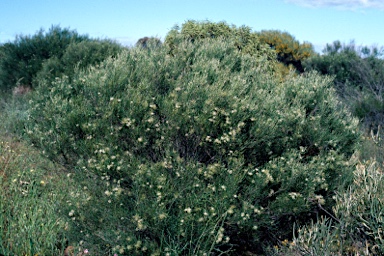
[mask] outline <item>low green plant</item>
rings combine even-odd
[[[323,216],[322,218],[305,226],[299,227],[295,233],[292,242],[286,239],[273,247],[269,248],[269,255],[287,255],[291,256],[306,255],[310,255],[314,256],[319,255],[345,255],[346,251],[344,251],[346,247],[343,243],[343,239],[340,235],[338,228],[335,228],[333,220]]]
[[[54,165],[48,161],[41,158],[39,154],[22,145],[22,144],[2,135],[0,142],[0,242],[0,254],[5,255],[58,255],[63,253],[65,242],[65,220],[60,213],[60,204],[65,202],[65,188],[64,184],[60,184],[59,174],[55,172],[55,177],[52,176],[51,171],[56,171]]]
[[[334,198],[336,202],[331,212],[327,212],[327,217],[318,218],[319,220],[308,225],[299,227],[294,231],[295,235],[292,241],[282,241],[276,246],[270,249],[271,255],[382,255],[384,252],[382,232],[383,224],[382,202],[383,192],[383,178],[382,167],[376,162],[371,160],[357,165],[354,174],[354,180],[347,189],[339,191]]]
[[[380,255],[384,253],[384,240],[382,236],[383,223],[383,214],[382,210],[383,206],[382,198],[384,193],[383,178],[382,168],[376,162],[372,161],[363,164],[359,164],[356,169],[354,182],[346,192],[339,195],[336,199],[337,203],[334,208],[335,216],[339,219],[342,224],[344,229],[347,230],[350,237],[356,246],[365,247],[370,254]]]
[[[362,161],[369,161],[373,159],[375,159],[376,163],[383,164],[384,162],[384,154],[383,133],[382,126],[380,125],[375,129],[371,129],[370,133],[366,131],[365,130],[364,139],[361,144],[361,148],[359,151],[359,159]]]
[[[28,102],[30,97],[29,93],[24,95],[13,95],[9,92],[3,92],[0,101],[0,135],[10,135],[12,136],[21,137],[24,131],[24,125],[28,118],[28,109],[29,105]]]

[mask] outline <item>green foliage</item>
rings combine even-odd
[[[306,255],[314,256],[321,255],[352,255],[350,251],[346,250],[346,246],[342,238],[340,238],[340,233],[338,229],[334,228],[334,222],[329,218],[323,217],[315,222],[313,222],[309,225],[298,228],[293,240],[292,241],[286,240],[281,241],[279,245],[269,248],[269,255],[293,256]]]
[[[172,50],[175,45],[186,40],[193,42],[203,39],[232,39],[236,47],[243,53],[252,55],[256,57],[263,57],[267,56],[269,60],[275,60],[274,52],[266,45],[261,42],[260,41],[256,33],[252,32],[250,27],[244,26],[238,28],[233,25],[229,25],[224,22],[215,23],[207,21],[201,22],[190,20],[183,24],[181,28],[175,26],[166,36],[165,42]]]
[[[335,76],[335,85],[339,87],[343,86],[347,86],[351,85],[355,87],[359,85],[360,81],[359,76],[355,69],[361,63],[361,59],[356,51],[350,46],[342,46],[339,41],[335,41],[332,46],[328,44],[324,50],[324,55],[316,55],[309,59],[305,63],[305,68],[308,70],[315,70],[320,72],[321,74]]]
[[[2,134],[0,142],[0,244],[0,255],[63,255],[65,239],[65,220],[60,213],[60,204],[66,201],[66,192],[69,192],[61,181],[62,177],[55,166],[47,160],[42,158],[40,154],[11,139],[6,139]],[[53,178],[51,171],[56,171]]]
[[[75,42],[80,42],[88,39],[88,37],[77,34],[77,32],[67,29],[63,29],[57,26],[53,26],[46,34],[42,29],[33,36],[26,36],[20,35],[13,41],[0,46],[0,90],[7,90],[19,84],[32,86],[32,81],[41,68],[44,61],[53,57],[61,58],[69,44]]]
[[[12,134],[15,136],[21,137],[24,131],[24,125],[28,117],[28,111],[29,103],[28,105],[29,95],[19,95],[15,96],[8,92],[6,93],[2,93],[2,97],[0,99],[0,135],[5,134]]]
[[[338,103],[330,86],[331,80],[312,73],[299,77],[289,76],[282,82],[275,77],[268,58],[270,52],[255,51],[251,54],[243,54],[237,46],[239,38],[192,40],[183,40],[174,29],[167,38],[165,46],[148,49],[137,47],[124,51],[115,59],[108,59],[96,67],[76,71],[71,80],[65,77],[49,84],[43,83],[37,88],[31,101],[30,117],[26,125],[27,137],[51,158],[76,168],[95,185],[87,191],[91,196],[86,201],[73,197],[74,202],[81,202],[72,213],[71,229],[83,234],[83,243],[96,244],[100,250],[138,255],[145,253],[159,254],[165,252],[172,254],[196,255],[204,253],[235,253],[245,248],[250,251],[261,252],[264,244],[289,235],[293,222],[306,223],[309,217],[318,213],[318,204],[330,210],[333,191],[347,181],[352,168],[347,161],[352,154],[359,139],[356,123]]]
[[[300,42],[296,40],[293,36],[288,33],[275,30],[265,30],[258,33],[260,42],[267,44],[276,51],[277,57],[278,60],[288,66],[293,65],[295,69],[301,73],[304,72],[304,69],[301,62],[315,54],[313,48],[312,44],[305,42],[301,44]]]
[[[367,252],[369,250],[370,254],[380,255],[384,253],[384,240],[382,236],[382,231],[384,223],[383,214],[382,210],[384,206],[382,200],[384,193],[383,173],[379,165],[374,162],[357,165],[355,172],[355,179],[349,190],[337,197],[337,203],[334,210],[336,217],[340,219],[343,227],[353,241],[359,241],[361,245],[366,245]]]
[[[372,130],[368,133],[365,134],[364,138],[359,154],[359,159],[363,161],[366,161],[374,159],[379,163],[384,163],[384,142],[383,140],[384,134],[381,126],[378,126],[378,128],[376,132]]]
[[[136,47],[140,47],[147,48],[153,46],[158,47],[162,45],[162,43],[159,38],[153,37],[143,37],[138,40],[135,45]]]
[[[334,77],[334,85],[339,95],[345,104],[349,107],[353,114],[363,121],[364,126],[369,130],[372,129],[376,130],[378,126],[383,124],[384,120],[384,104],[383,100],[384,78],[384,61],[380,56],[380,51],[376,48],[371,49],[367,47],[356,48],[354,44],[342,45],[339,41],[335,41],[332,45],[327,45],[324,51],[324,55],[315,56],[309,59],[305,63],[306,70],[315,70],[325,75],[329,75]]]
[[[382,199],[384,194],[382,169],[377,162],[372,161],[358,164],[354,173],[354,182],[345,190],[338,192],[335,197],[336,202],[332,214],[328,212],[329,217],[321,219],[304,227],[299,227],[295,236],[291,242],[283,241],[281,245],[274,248],[275,255],[382,255],[384,252],[384,240],[382,236],[383,223],[383,204]]]
[[[272,44],[268,44],[266,38],[262,39],[260,33],[252,32],[250,27],[245,26],[237,27],[233,25],[229,25],[224,22],[215,23],[207,21],[201,22],[191,20],[184,23],[181,28],[176,26],[167,34],[165,42],[171,49],[170,53],[174,53],[176,45],[186,40],[193,42],[209,38],[218,40],[227,39],[233,40],[235,45],[241,53],[251,55],[257,58],[266,58],[270,61],[269,65],[275,74],[275,76],[282,80],[295,68],[298,70],[302,71],[301,61],[313,53],[311,45],[306,43],[301,45],[289,35],[290,40],[289,44],[296,48],[289,49],[289,51],[296,51],[294,52],[288,53],[284,55],[281,53],[277,57],[275,53],[279,53]],[[264,37],[267,32],[263,32]]]
[[[64,53],[60,58],[56,56],[53,57],[44,62],[34,81],[35,86],[43,81],[46,83],[51,83],[56,77],[67,76],[71,79],[76,69],[83,69],[89,66],[98,64],[107,58],[116,56],[122,49],[121,45],[109,40],[91,40],[87,41],[75,42],[68,45]]]

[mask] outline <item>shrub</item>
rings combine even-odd
[[[250,27],[244,26],[238,28],[232,24],[231,26],[224,22],[215,23],[207,21],[201,22],[190,20],[182,24],[181,28],[176,26],[167,34],[165,42],[171,49],[182,41],[186,40],[193,42],[208,38],[215,39],[231,39],[235,46],[243,53],[252,55],[256,57],[267,57],[271,61],[275,59],[275,52],[272,50],[265,44],[260,41],[256,33],[252,32]]]
[[[282,82],[274,76],[268,56],[261,53],[250,55],[239,52],[235,39],[218,40],[209,38],[193,42],[181,39],[175,34],[174,44],[153,48],[137,47],[123,51],[116,59],[109,59],[97,66],[75,73],[71,82],[66,77],[39,86],[31,103],[30,114],[26,132],[31,141],[53,159],[61,161],[82,171],[94,184],[104,184],[94,188],[93,199],[79,207],[73,226],[84,231],[88,235],[82,240],[99,245],[103,250],[128,252],[132,255],[166,252],[173,254],[195,255],[205,253],[237,253],[242,250],[261,252],[264,244],[288,236],[294,222],[305,223],[319,212],[318,202],[328,209],[333,205],[333,191],[347,181],[352,169],[347,161],[352,154],[359,139],[357,124],[338,103],[330,86],[331,80],[312,73],[300,77],[290,76]],[[115,222],[105,222],[106,218],[115,218]]]
[[[107,58],[112,57],[116,57],[118,53],[122,50],[121,46],[114,42],[109,40],[91,40],[87,41],[75,42],[68,45],[65,51],[61,57],[54,56],[43,63],[41,69],[37,74],[33,84],[37,85],[44,80],[48,83],[52,82],[56,77],[60,77],[64,75],[71,79],[76,69],[83,69],[91,65],[96,65],[98,64]]]
[[[52,26],[50,30],[46,33],[42,29],[32,36],[28,36],[20,35],[13,41],[0,46],[0,90],[7,90],[19,84],[23,85],[32,86],[32,81],[41,68],[44,61],[53,57],[61,58],[67,47],[70,43],[88,40],[87,36],[79,35],[76,31],[72,31],[68,29],[63,29],[58,26]]]
[[[162,44],[161,40],[159,38],[153,37],[143,37],[138,40],[135,45],[137,47],[141,47],[146,48],[151,46],[152,45],[157,46],[161,46]]]
[[[315,56],[305,61],[304,65],[307,70],[315,70],[325,75],[329,75],[334,77],[334,86],[337,91],[339,96],[349,108],[353,114],[361,120],[364,127],[368,131],[372,129],[376,132],[379,125],[383,125],[384,117],[383,88],[384,90],[384,60],[380,58],[380,49],[364,47],[357,48],[352,42],[348,45],[342,45],[339,41],[335,41],[332,45],[327,45],[324,51],[324,55]]]
[[[335,41],[332,45],[327,44],[327,45],[323,51],[325,55],[317,55],[313,56],[305,61],[304,65],[307,70],[315,70],[319,72],[324,75],[328,75],[335,76],[334,82],[336,87],[341,94],[345,88],[349,86],[358,87],[361,83],[359,76],[355,69],[361,64],[361,59],[353,46],[342,46],[339,41]]]
[[[207,21],[200,22],[189,20],[180,27],[176,26],[166,36],[165,42],[172,50],[174,44],[178,44],[180,40],[188,40],[192,42],[207,38],[215,39],[232,38],[239,51],[245,54],[249,54],[257,58],[261,56],[263,57],[268,56],[269,60],[274,63],[273,67],[274,73],[282,79],[287,76],[290,71],[294,69],[301,73],[304,72],[302,62],[314,54],[313,48],[311,44],[306,42],[301,44],[290,34],[277,31],[270,31],[252,32],[250,27],[245,26],[237,27],[233,25],[229,25],[224,22],[215,23]],[[280,62],[275,62],[277,60]]]
[[[258,34],[260,42],[267,44],[276,51],[278,60],[283,63],[287,66],[292,66],[299,72],[303,74],[304,70],[302,62],[315,54],[312,44],[305,42],[301,44],[293,36],[288,33],[275,30],[264,30],[259,33]]]

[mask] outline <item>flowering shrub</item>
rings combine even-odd
[[[335,190],[351,177],[352,169],[348,161],[359,138],[357,124],[338,103],[330,86],[331,81],[314,73],[298,77],[291,75],[282,82],[275,77],[267,55],[255,57],[240,53],[232,40],[205,39],[198,42],[181,41],[173,46],[172,56],[169,46],[127,49],[115,59],[109,59],[99,65],[76,73],[70,81],[64,77],[53,82],[40,84],[31,100],[30,116],[26,126],[26,132],[31,141],[53,159],[74,167],[92,183],[87,185],[90,197],[79,204],[81,195],[73,197],[73,205],[78,205],[75,210],[67,208],[73,223],[73,228],[83,232],[85,242],[98,244],[101,249],[120,254],[139,255],[145,253],[173,255],[180,254],[195,255],[246,250],[261,253],[264,244],[290,235],[293,222],[305,223],[319,212],[318,204],[327,209],[333,205],[332,195]]]

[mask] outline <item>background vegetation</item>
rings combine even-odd
[[[124,48],[112,41],[90,39],[67,29],[54,27],[47,33],[40,31],[34,36],[20,36],[14,41],[0,46],[0,88],[4,91],[1,104],[0,180],[1,184],[0,253],[6,255],[255,255],[366,255],[383,253],[381,200],[382,194],[381,89],[382,61],[379,48],[357,48],[336,43],[327,46],[323,55],[316,55],[309,43],[300,44],[288,33],[276,31],[253,32],[247,27],[237,27],[222,23],[188,21],[170,31],[163,44],[157,38],[141,38],[133,48]],[[36,49],[51,49],[43,54]]]
[[[303,73],[304,69],[302,63],[305,60],[315,55],[312,44],[308,42],[301,43],[288,33],[274,30],[265,30],[258,33],[260,42],[264,43],[268,45],[277,52],[277,58],[280,62],[289,67],[294,67],[298,72]]]
[[[332,44],[327,45],[323,55],[319,55],[309,59],[305,63],[306,70],[316,70],[322,74],[334,76],[334,85],[339,95],[349,107],[353,114],[363,121],[363,123],[367,129],[377,128],[384,121],[383,116],[384,62],[382,58],[384,53],[383,49],[363,47],[356,47],[352,41],[349,45],[342,45],[338,40]]]

